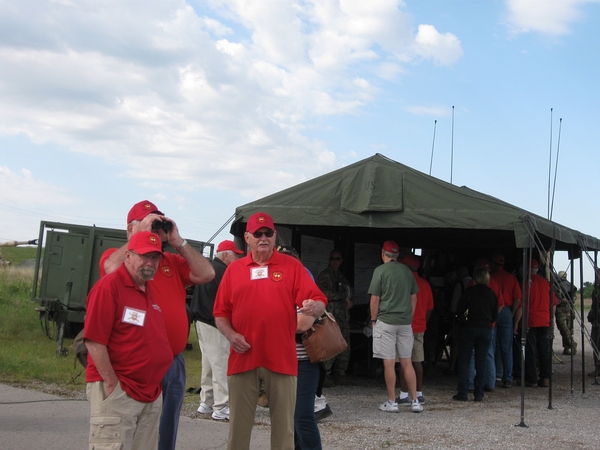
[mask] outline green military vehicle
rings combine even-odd
[[[42,221],[40,227],[32,293],[32,301],[40,305],[36,309],[39,313],[41,323],[47,336],[51,337],[51,324],[55,324],[58,355],[66,356],[69,352],[63,345],[64,336],[74,336],[82,329],[84,320],[87,294],[99,277],[99,263],[101,256],[107,249],[121,247],[127,240],[127,235],[125,230]],[[214,252],[214,244],[187,239],[188,243],[211,260]],[[165,251],[176,252],[168,244]],[[44,248],[44,254],[42,259],[42,248]]]

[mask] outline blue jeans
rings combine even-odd
[[[475,366],[476,372],[474,380],[474,394],[476,399],[482,399],[484,395],[484,386],[486,373],[488,362],[488,354],[492,338],[492,328],[477,328],[461,327],[459,341],[458,368],[458,396],[462,398],[467,398],[468,394],[469,384],[468,378],[470,361],[473,350],[475,351]]]
[[[295,430],[294,437],[296,450],[322,450],[320,433],[315,419],[314,410],[315,397],[319,383],[320,371],[319,364],[314,364],[307,360],[298,360],[297,392],[296,403],[294,414],[294,424]]]
[[[496,362],[497,375],[502,381],[504,383],[513,381],[513,377],[512,373],[513,369],[513,328],[512,313],[510,307],[504,307],[499,313],[496,324],[497,333]]]
[[[548,339],[548,327],[530,327],[526,335],[525,374],[525,381],[529,383],[537,383],[538,379],[538,369],[537,362],[539,358],[539,379],[549,379],[551,372],[551,356],[550,347]]]
[[[162,388],[163,402],[159,428],[159,450],[174,450],[176,446],[176,442],[180,413],[185,395],[186,379],[185,362],[182,354],[175,356],[172,364],[162,380]]]
[[[490,345],[488,349],[487,360],[487,367],[486,372],[484,378],[484,387],[488,389],[495,389],[496,368],[495,367],[495,347],[496,329],[492,327],[491,332],[491,340]],[[469,389],[474,389],[474,379],[476,372],[475,365],[473,357],[471,357],[469,369],[468,379],[469,385]],[[474,354],[474,351],[471,353]]]

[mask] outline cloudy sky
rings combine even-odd
[[[122,228],[131,204],[149,198],[178,223],[184,236],[206,241],[230,218],[235,207],[378,153],[452,183],[488,193],[547,218],[549,210],[548,185],[556,186],[551,217],[563,225],[600,237],[600,215],[594,193],[600,172],[599,82],[600,3],[596,0],[203,0],[93,0],[0,0],[0,242],[36,238],[41,219]]]

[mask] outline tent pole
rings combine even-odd
[[[554,326],[555,321],[554,308],[553,309],[554,303],[553,281],[554,272],[553,265],[553,257],[555,249],[556,240],[553,237],[550,251],[547,254],[547,263],[546,270],[550,269],[549,297],[549,318],[550,318],[547,337],[549,349],[548,356],[548,362],[550,369],[548,395],[548,409],[553,409],[552,399],[553,401],[553,375],[552,366],[553,354]]]
[[[529,249],[523,247],[522,266],[522,289],[523,297],[522,301],[521,334],[520,345],[521,353],[520,357],[521,361],[520,385],[521,389],[521,413],[520,422],[514,426],[528,428],[524,421],[525,409],[525,352],[526,332],[528,308],[529,296],[529,265],[531,257],[531,245]]]
[[[581,319],[581,344],[582,366],[582,393],[586,393],[586,380],[585,357],[585,349],[584,324],[584,306],[583,283],[583,253],[584,249],[581,247],[580,266],[579,270],[580,272],[580,297]]]

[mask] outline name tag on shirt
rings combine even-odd
[[[260,266],[262,267],[257,267],[251,268],[251,280],[255,280],[264,279],[268,278],[268,266]]]
[[[128,307],[124,307],[122,322],[127,323],[138,326],[143,326],[144,324],[146,312],[144,311]]]

